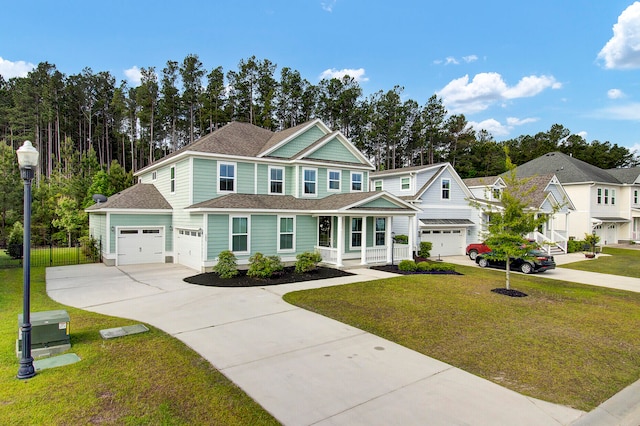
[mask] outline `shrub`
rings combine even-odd
[[[396,235],[394,238],[394,242],[400,244],[407,244],[408,242],[408,236],[406,235],[402,235]]]
[[[312,271],[316,269],[318,264],[322,259],[320,253],[316,252],[304,252],[296,256],[295,273],[307,273]]]
[[[88,258],[94,260],[98,260],[100,255],[99,251],[98,242],[95,238],[88,236],[82,236],[79,240],[81,247],[82,253]]]
[[[237,264],[237,260],[235,255],[229,250],[225,250],[220,253],[218,257],[218,263],[213,267],[213,271],[217,273],[220,277],[225,279],[232,278],[238,274]]]
[[[401,260],[398,266],[398,269],[402,271],[416,271],[417,267],[416,263],[412,260],[405,259],[407,260]]]
[[[432,271],[455,271],[455,265],[449,263],[439,262],[419,262],[417,265],[417,270],[425,272]]]
[[[420,245],[419,256],[423,258],[427,258],[430,257],[430,252],[432,249],[432,243],[430,242],[421,242]]]
[[[279,272],[283,271],[284,267],[279,256],[265,256],[261,253],[256,253],[248,259],[250,264],[247,274],[248,276],[256,278],[269,278]]]
[[[573,253],[583,251],[585,246],[589,246],[588,245],[584,240],[569,240],[567,243],[567,249],[568,253]]]
[[[422,261],[422,262],[417,263],[417,270],[420,271],[429,271],[432,269],[431,264],[431,262]]]
[[[17,221],[14,224],[9,235],[8,244],[8,254],[14,259],[18,259],[22,258],[23,252],[23,242],[24,230],[21,222]]]

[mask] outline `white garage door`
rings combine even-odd
[[[120,265],[150,263],[164,263],[164,237],[162,228],[143,227],[145,228],[119,228],[117,239],[117,264]]]
[[[428,241],[432,243],[431,256],[432,258],[436,258],[439,256],[460,255],[464,255],[465,231],[464,229],[435,229],[431,230],[423,230],[421,234],[421,241]]]
[[[177,263],[181,264],[200,271],[202,266],[202,231],[196,230],[179,229],[176,238],[176,243]]]

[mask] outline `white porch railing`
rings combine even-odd
[[[367,247],[365,255],[366,256],[365,263],[367,264],[382,263],[387,263],[387,246],[377,246],[375,247]],[[336,248],[316,246],[315,248],[320,254],[322,258],[322,262],[332,264],[337,264],[338,253]],[[393,251],[393,261],[396,263],[401,260],[413,258],[408,244],[394,244]]]
[[[319,253],[321,255],[322,259],[323,262],[328,263],[336,264],[337,262],[337,249],[334,248],[317,246],[315,248]]]
[[[375,247],[368,247],[366,250],[366,264],[373,263],[387,263],[387,250],[385,246],[377,246]]]
[[[394,246],[393,255],[393,259],[394,263],[399,260],[412,259],[412,254],[410,248],[408,244],[399,244],[395,243]]]
[[[547,231],[548,236],[539,232],[533,232],[530,236],[540,245],[541,249],[545,251],[550,255],[553,247],[556,247],[564,253],[567,253],[567,240],[566,236],[557,231]]]

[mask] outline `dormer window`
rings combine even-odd
[[[501,195],[501,189],[499,188],[493,188],[492,193],[493,199],[498,200],[500,199]]]

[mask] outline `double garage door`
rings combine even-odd
[[[165,259],[164,253],[165,241],[163,230],[161,227],[143,227],[139,228],[118,228],[117,233],[117,264],[121,265],[151,263],[164,263]]]
[[[460,229],[436,229],[422,230],[421,235],[421,241],[427,241],[432,243],[431,257],[457,255],[463,255],[465,250],[466,232],[464,228]]]

